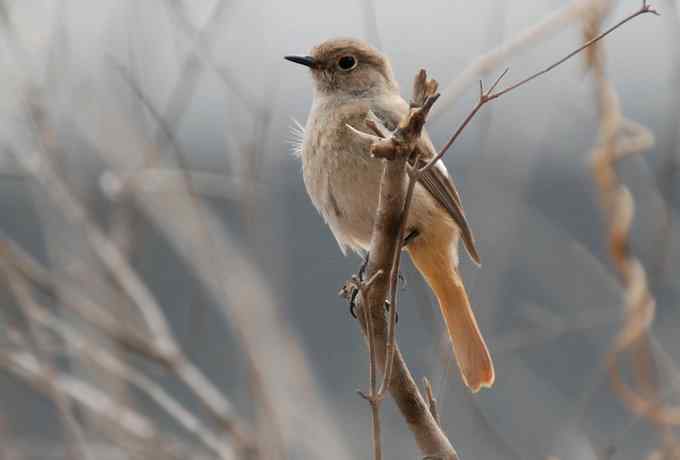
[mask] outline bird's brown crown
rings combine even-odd
[[[326,41],[312,49],[311,54],[314,64],[311,68],[317,86],[317,90],[323,93],[337,93],[360,96],[385,91],[398,91],[398,85],[394,79],[390,63],[384,55],[363,41],[347,38],[339,38]]]

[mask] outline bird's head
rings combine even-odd
[[[310,55],[304,56],[285,56],[286,60],[306,66],[310,68],[317,92],[323,95],[338,95],[359,97],[379,94],[387,92],[398,92],[398,85],[394,78],[389,61],[384,55],[361,40],[340,38],[326,41],[312,49]]]

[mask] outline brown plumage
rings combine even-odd
[[[304,182],[311,200],[329,225],[343,252],[348,248],[359,251],[368,250],[379,193],[382,161],[369,157],[369,143],[350,132],[348,125],[367,132],[366,117],[370,110],[391,130],[410,109],[401,96],[389,62],[383,55],[363,42],[350,39],[329,40],[314,48],[310,56],[291,56],[287,59],[310,67],[315,86],[313,106],[305,127],[301,150]],[[491,386],[494,380],[493,363],[479,329],[458,271],[457,245],[460,237],[474,262],[479,263],[479,256],[470,227],[464,213],[461,198],[443,163],[439,161],[416,186],[406,228],[418,230],[418,236],[407,247],[414,263],[436,295],[464,382],[472,391]],[[435,150],[425,131],[418,146],[421,162],[435,156]]]

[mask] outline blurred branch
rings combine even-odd
[[[190,39],[205,34],[204,38],[196,41],[196,45],[192,54],[187,62],[195,66],[200,62],[213,70],[220,79],[226,88],[230,89],[232,93],[241,99],[245,110],[249,110],[252,114],[257,115],[267,108],[257,102],[257,98],[242,85],[233,75],[229,68],[218,64],[215,60],[212,49],[214,39],[210,33],[199,31],[188,19],[186,13],[175,0],[166,0],[164,4],[169,8],[173,15],[179,30]],[[217,20],[222,14],[217,15],[214,13],[225,7],[225,0],[220,0],[221,5],[216,5],[214,11],[212,18],[203,30],[208,32],[218,24]]]
[[[175,129],[153,105],[151,101],[128,72],[124,68],[119,67],[124,78],[132,90],[149,112],[163,134],[166,141],[165,144],[173,147],[175,161],[181,174],[182,185],[186,187],[195,209],[202,209],[202,204],[196,191],[187,162],[188,155],[182,149],[175,135]],[[199,212],[197,218],[199,237],[207,245],[213,245],[213,238],[206,223],[204,212]],[[248,190],[241,195],[251,200],[257,199],[254,169],[251,174],[247,174],[242,184],[248,185]],[[258,122],[262,121],[262,125],[258,131],[260,140],[263,142],[268,129],[268,124],[271,119],[269,111],[261,113],[262,119],[258,118]],[[126,181],[127,191],[132,192],[133,185],[140,182],[140,175],[144,170],[139,169],[135,175]],[[260,410],[265,410],[271,406],[266,402],[267,394],[263,391],[254,389],[261,402]],[[211,258],[203,262],[208,264],[217,272],[219,270],[214,251],[210,251]],[[157,136],[156,143],[151,145],[151,150],[162,149],[164,144],[160,142],[161,138]],[[258,435],[258,438],[278,439],[281,437],[275,434],[266,436]],[[249,375],[258,375],[257,369],[253,368]],[[261,379],[257,378],[252,382],[256,385],[260,383]],[[283,450],[283,444],[277,448],[278,452]],[[240,202],[245,203],[247,199],[241,198]],[[248,364],[252,366],[253,362],[249,360]],[[271,421],[274,417],[265,417]],[[256,155],[249,155],[253,160]]]
[[[5,368],[30,384],[37,390],[43,392],[49,392],[50,387],[55,386],[65,395],[102,418],[114,424],[133,437],[141,440],[148,444],[156,444],[158,439],[158,433],[151,420],[130,408],[115,401],[95,387],[85,382],[63,373],[52,373],[40,364],[31,353],[24,351],[10,351],[0,349],[0,366]]]
[[[14,155],[19,163],[44,187],[55,204],[59,206],[67,217],[85,229],[90,245],[122,289],[134,302],[148,327],[155,350],[165,357],[172,371],[194,394],[229,433],[233,436],[236,441],[243,442],[245,432],[237,418],[231,405],[213,384],[185,357],[172,334],[159,305],[151,293],[121,253],[117,246],[106,236],[89,217],[86,210],[69,191],[65,185],[52,169],[47,156],[39,150],[32,155]],[[47,128],[42,126],[39,132]],[[41,123],[38,118],[38,129]]]
[[[53,331],[74,348],[77,353],[96,362],[107,371],[134,385],[146,394],[170,415],[178,424],[201,440],[204,444],[222,459],[235,459],[234,451],[224,440],[204,426],[200,420],[184,407],[158,384],[102,348],[94,347],[76,330],[68,324],[45,309],[36,306],[31,313],[32,320]]]
[[[306,451],[314,458],[334,457],[341,460],[349,458],[346,445],[339,437],[334,425],[334,421],[318,394],[315,380],[309,369],[305,353],[299,343],[289,331],[273,293],[263,275],[237,242],[233,240],[220,217],[201,200],[194,199],[185,182],[181,180],[161,194],[148,190],[145,183],[133,179],[131,183],[131,195],[140,211],[186,264],[187,268],[205,289],[209,299],[233,333],[238,343],[241,356],[254,366],[261,377],[263,400],[256,401],[273,409],[268,421],[279,430],[285,443],[278,451],[283,456],[290,447],[297,452]],[[137,146],[151,148],[135,126],[131,126],[123,115],[106,118],[113,132],[125,132],[135,147],[127,148],[104,143],[98,137],[94,150],[111,169],[113,177],[138,165]],[[273,440],[269,438],[256,438],[256,447],[270,446]],[[174,166],[172,157],[163,157],[168,167]],[[302,419],[298,416],[300,412],[308,415]],[[208,233],[207,240],[203,229],[204,225]]]
[[[434,396],[432,386],[427,377],[423,377],[423,383],[425,390],[429,408],[430,412],[437,423],[441,426],[441,422],[439,417],[439,413],[437,407],[437,401]]]
[[[4,274],[8,282],[11,291],[21,308],[27,323],[30,335],[34,343],[34,355],[36,360],[43,368],[47,377],[45,392],[53,402],[63,422],[66,434],[68,452],[70,457],[79,460],[89,459],[93,458],[86,446],[86,439],[81,426],[74,415],[71,402],[56,383],[54,377],[57,371],[52,364],[47,340],[41,326],[34,321],[35,312],[38,307],[26,282],[7,261],[5,257],[0,257],[0,269]],[[0,240],[0,254],[4,254],[7,249]]]
[[[656,169],[655,175],[661,196],[665,203],[663,220],[659,237],[659,242],[656,246],[656,255],[657,261],[651,271],[657,278],[664,274],[669,267],[672,241],[674,237],[673,228],[673,205],[678,202],[678,196],[675,185],[680,169],[680,91],[673,91],[668,93],[668,98],[671,105],[670,125],[671,139],[667,147],[660,146],[659,152],[663,157]],[[672,58],[671,84],[676,88],[680,86],[680,2],[672,0],[666,2],[671,10],[675,25],[671,29],[668,42],[671,46]]]
[[[638,154],[651,146],[649,131],[638,125],[621,140],[621,131],[626,125],[615,89],[605,77],[604,59],[601,48],[591,62],[594,76],[599,116],[599,143],[592,151],[593,174],[600,196],[600,203],[606,215],[609,246],[611,257],[624,289],[625,309],[624,324],[614,340],[611,351],[607,356],[607,364],[613,389],[632,411],[649,419],[659,426],[680,424],[680,407],[666,407],[659,401],[657,384],[655,378],[656,366],[649,344],[649,333],[655,314],[655,299],[649,290],[647,277],[644,267],[638,258],[631,253],[629,245],[630,230],[634,216],[635,203],[633,196],[617,175],[615,164],[621,158],[630,154]],[[639,388],[634,389],[624,382],[621,376],[618,362],[621,355],[626,352],[631,352],[634,360],[633,373]],[[641,10],[652,8],[643,1]]]
[[[110,312],[115,312],[116,308],[111,305],[102,305],[88,298],[76,281],[58,276],[43,266],[14,242],[4,238],[2,244],[6,247],[3,255],[11,265],[40,289],[42,293],[57,299],[57,289],[59,289],[59,300],[63,306],[67,308],[111,338],[125,350],[138,354],[167,368],[171,368],[171,361],[165,352],[157,348],[156,343],[147,335],[135,328],[134,323],[123,327]]]
[[[145,393],[188,431],[194,434],[209,448],[223,459],[235,459],[233,451],[221,438],[213,433],[206,427],[189,411],[183,407],[159,385],[103,349],[92,345],[73,327],[33,301],[29,292],[28,287],[22,279],[14,274],[10,281],[22,303],[27,305],[26,317],[29,323],[35,323],[56,333],[76,351],[79,356],[91,359],[110,373],[119,377],[133,384]],[[146,356],[156,357],[163,363],[168,364],[169,360],[159,352],[153,349],[153,345],[144,343],[135,345],[138,350],[142,348],[148,351],[142,353]],[[115,339],[119,339],[123,334],[127,335],[127,331],[119,328],[111,335]],[[8,273],[15,267],[9,268],[10,259],[4,258],[0,260]],[[46,367],[46,372],[54,373],[54,370]],[[122,340],[128,343],[129,339],[123,336]],[[98,325],[103,326],[100,321]]]
[[[436,156],[430,160],[428,164],[421,168],[424,171],[434,166],[454,143],[465,128],[480,109],[487,103],[521,87],[539,77],[549,72],[583,51],[589,48],[620,27],[638,16],[649,13],[658,15],[658,12],[650,5],[643,1],[642,6],[637,10],[624,18],[603,32],[592,38],[576,49],[557,61],[542,69],[517,82],[507,86],[497,91],[495,89],[503,78],[508,73],[509,67],[499,76],[488,90],[485,90],[481,81],[479,83],[479,95],[477,103],[448,141]],[[626,154],[636,147],[628,144],[621,154]]]
[[[360,0],[363,12],[363,18],[365,35],[368,42],[373,44],[377,49],[382,50],[383,46],[380,36],[377,19],[377,14],[375,0]]]
[[[192,40],[192,49],[181,65],[179,76],[162,112],[159,116],[153,118],[164,120],[164,125],[159,125],[155,137],[159,152],[163,152],[169,139],[168,133],[176,129],[191,103],[202,69],[199,59],[199,55],[211,55],[216,44],[219,33],[223,30],[221,26],[229,3],[225,0],[217,0],[214,5],[203,27],[199,31],[190,22],[183,2],[172,0],[164,0],[163,4],[171,11],[180,28],[186,31],[190,31],[189,35]]]
[[[553,13],[537,24],[533,25],[522,31],[509,40],[490,51],[474,59],[454,80],[444,87],[439,109],[434,110],[430,119],[434,120],[455,105],[453,104],[468,87],[476,82],[482,75],[490,72],[507,61],[508,58],[524,49],[540,44],[546,38],[579,19],[590,6],[590,0],[573,0],[569,5]]]
[[[591,1],[585,0],[574,0],[571,4],[555,12],[540,22],[524,30],[511,39],[492,50],[478,57],[470,64],[450,83],[442,91],[443,95],[439,104],[440,109],[434,109],[430,120],[435,119],[453,106],[453,102],[471,85],[475,83],[482,75],[489,72],[503,63],[511,56],[524,49],[542,43],[542,40],[552,34],[557,32],[567,25],[580,19],[591,7]],[[608,33],[623,24],[616,24]],[[633,18],[627,18],[621,22],[626,22]],[[579,48],[575,53],[581,52]],[[593,45],[590,42],[587,46]]]
[[[21,449],[17,446],[17,440],[15,435],[10,428],[8,421],[5,416],[0,416],[0,458],[7,460],[25,460],[26,456],[22,455]]]

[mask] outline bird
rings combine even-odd
[[[389,60],[386,56],[363,41],[350,38],[334,38],[315,46],[308,55],[284,56],[286,60],[305,66],[310,70],[313,83],[313,100],[297,151],[301,158],[303,180],[310,199],[329,227],[345,255],[349,249],[362,255],[369,250],[372,229],[378,203],[383,160],[370,157],[370,141],[354,134],[349,127],[370,132],[366,119],[370,111],[390,130],[395,130],[401,119],[409,113],[409,104],[402,97]],[[404,245],[414,264],[436,296],[463,381],[472,392],[492,386],[495,379],[493,362],[473,312],[459,270],[458,244],[461,239],[471,259],[479,266],[480,258],[470,226],[463,210],[461,198],[443,162],[440,160],[421,177],[416,185],[406,227],[408,233],[415,236]],[[427,161],[436,156],[436,150],[424,129],[417,144],[420,162]]]

